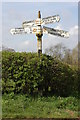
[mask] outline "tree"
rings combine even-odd
[[[45,53],[52,56],[54,58],[58,58],[56,59],[62,60],[65,54],[66,48],[62,43],[60,43],[54,46],[50,46],[52,47],[45,49]]]
[[[65,63],[72,65],[72,51],[70,49],[66,49],[65,52],[65,54],[63,60]]]
[[[15,52],[15,50],[11,48],[5,47],[3,44],[2,46],[2,51],[4,51]]]
[[[72,64],[74,65],[78,65],[78,44],[72,51]]]
[[[56,58],[68,64],[73,65],[78,65],[78,62],[80,66],[80,56],[78,55],[80,55],[78,50],[80,47],[80,43],[74,48],[73,49],[73,50],[67,48],[61,43],[58,44],[54,46],[50,46],[52,47],[45,49],[45,53],[52,56],[54,58]]]

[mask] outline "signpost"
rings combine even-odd
[[[30,33],[28,34],[32,33],[36,34],[37,38],[37,47],[38,57],[39,55],[39,58],[42,53],[42,37],[44,33],[49,34],[50,34],[62,37],[68,38],[69,37],[69,33],[66,31],[56,29],[43,26],[43,25],[53,23],[61,21],[60,20],[60,19],[59,15],[52,16],[44,18],[41,19],[41,15],[39,10],[38,12],[38,18],[36,20],[23,22],[22,25],[22,27],[20,28],[11,29],[10,31],[12,35],[15,34],[19,34],[26,33],[26,34]]]

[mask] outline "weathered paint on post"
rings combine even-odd
[[[39,29],[38,33],[36,33],[37,39],[37,51],[39,58],[41,56],[42,52],[42,37],[43,35],[41,25],[42,24],[39,24],[37,25]],[[38,13],[38,19],[39,17],[41,21],[41,15],[39,10]],[[40,23],[40,21],[38,22]]]

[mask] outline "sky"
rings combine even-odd
[[[56,15],[58,14],[59,15],[61,19],[59,23],[55,23],[47,25],[44,25],[52,28],[56,28],[64,30],[69,31],[70,36],[68,39],[54,36],[52,35],[44,34],[42,40],[42,44],[43,54],[45,51],[45,49],[55,45],[59,43],[60,43],[64,44],[67,48],[72,49],[78,44],[78,3],[76,2],[33,2],[35,3],[31,2],[3,2],[2,5],[2,44],[7,47],[12,48],[16,51],[21,52],[25,52],[23,51],[30,52],[37,52],[37,39],[35,34],[31,34],[11,35],[10,33],[10,29],[15,28],[22,27],[22,22],[31,20],[35,20],[37,17],[39,9],[41,11],[41,15],[42,17],[46,17]]]

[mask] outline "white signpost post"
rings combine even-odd
[[[26,34],[30,33],[28,34],[32,33],[36,34],[37,38],[37,49],[39,57],[40,57],[40,56],[42,53],[42,37],[44,33],[49,34],[50,34],[62,37],[68,38],[69,37],[69,33],[66,31],[56,29],[43,26],[43,25],[53,23],[61,21],[60,20],[60,19],[59,15],[52,16],[44,18],[41,19],[41,15],[39,10],[38,12],[38,18],[36,20],[23,22],[22,25],[22,27],[20,28],[11,29],[10,32],[12,35],[17,34],[27,33]]]

